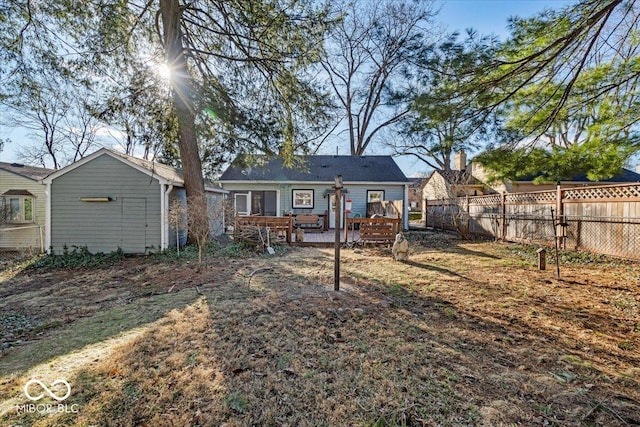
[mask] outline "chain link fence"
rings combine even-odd
[[[614,186],[573,188],[539,192],[481,196],[425,201],[425,225],[430,228],[455,231],[464,237],[481,236],[517,242],[553,245],[555,237],[563,248],[590,251],[596,253],[631,259],[640,259],[640,183]]]

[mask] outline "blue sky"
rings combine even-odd
[[[504,40],[509,34],[507,27],[509,17],[515,16],[526,17],[531,16],[547,8],[560,8],[573,2],[562,0],[444,0],[438,3],[441,7],[440,13],[437,19],[445,28],[449,32],[457,31],[461,32],[468,28],[474,28],[481,34],[493,34]],[[0,161],[9,162],[19,161],[14,151],[17,145],[24,138],[20,132],[11,132],[7,129],[0,129],[0,138],[11,137],[15,142],[4,147],[4,151],[0,152]],[[416,161],[411,157],[397,158],[398,164],[408,177],[427,172],[427,167],[423,163]],[[385,154],[385,153],[371,153],[370,154]]]
[[[532,16],[546,8],[559,9],[574,2],[562,0],[445,0],[440,3],[442,7],[439,19],[448,26],[448,30],[461,30],[471,27],[478,30],[482,34],[495,34],[502,38],[508,35],[507,26],[509,17],[513,16],[526,17]]]

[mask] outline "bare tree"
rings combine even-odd
[[[92,115],[88,102],[92,97],[91,91],[81,86],[75,87],[61,82],[49,73],[50,80],[45,82],[37,80],[25,81],[18,94],[4,101],[4,106],[7,112],[3,125],[9,128],[23,128],[33,141],[21,143],[17,153],[25,162],[58,169],[83,157],[93,149],[97,141],[97,133],[101,126],[97,118]]]
[[[88,104],[85,96],[89,96],[88,91],[81,91],[71,105],[68,113],[64,118],[64,128],[63,132],[64,138],[64,145],[63,149],[66,154],[66,163],[72,163],[82,158],[94,149],[97,141],[97,133],[103,126],[92,113]]]
[[[210,212],[206,196],[201,199],[197,199],[187,203],[180,199],[175,199],[171,204],[168,217],[169,224],[176,230],[176,243],[179,255],[179,231],[186,229],[198,248],[198,271],[201,270],[204,251],[212,229],[213,223],[211,220],[213,216]]]
[[[187,220],[187,216],[186,207],[182,200],[178,198],[173,200],[170,206],[168,216],[168,222],[171,227],[175,230],[176,236],[176,250],[179,257],[180,251],[180,240],[179,236],[180,230],[186,230],[188,225]]]
[[[436,13],[431,2],[415,2],[384,0],[379,1],[356,0],[343,3],[344,17],[330,34],[326,42],[327,57],[322,64],[329,77],[330,85],[340,107],[349,137],[351,155],[362,155],[380,131],[397,123],[408,113],[409,107],[403,95],[411,89],[412,78],[410,69],[424,52],[428,31],[426,27]]]
[[[211,227],[210,216],[206,197],[200,197],[202,198],[193,199],[187,203],[187,211],[189,235],[193,238],[198,248],[198,272],[201,268],[204,251],[211,232]]]
[[[463,170],[436,170],[429,179],[424,190],[425,197],[430,201],[429,205],[430,209],[425,206],[425,218],[430,217],[436,219],[442,227],[456,231],[462,238],[466,239],[470,238],[469,227],[470,216],[469,207],[469,197],[477,194],[479,182],[472,174],[470,169]]]
[[[42,142],[34,145],[21,145],[17,152],[18,156],[30,163],[37,163],[44,167],[51,166],[54,170],[64,166],[63,161],[64,135],[62,130],[64,126],[64,119],[70,107],[66,99],[50,87],[40,87],[34,82],[31,86],[24,88],[19,98],[15,98],[11,104],[7,105],[9,123],[4,124],[13,127],[20,127],[26,130],[28,135],[36,141]]]

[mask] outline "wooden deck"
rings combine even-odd
[[[334,229],[322,232],[304,233],[304,242],[295,242],[295,232],[291,244],[299,246],[330,246],[335,244],[335,233]],[[346,243],[356,242],[359,241],[360,237],[359,230],[349,231]],[[340,239],[342,243],[345,243],[345,239],[344,230],[340,230]]]
[[[285,217],[241,216],[236,216],[234,220],[234,235],[245,228],[255,227],[262,228],[268,228],[275,232],[279,239],[293,245],[302,246],[331,246],[335,244],[335,229],[323,230],[317,229],[312,232],[305,232],[303,241],[297,242],[295,236],[295,232],[293,228],[293,215]],[[340,242],[348,244],[360,243],[367,244],[392,244],[396,234],[401,228],[401,218],[378,217],[380,218],[347,218],[345,228],[340,229]],[[324,223],[326,224],[326,217]]]

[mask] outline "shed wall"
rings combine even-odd
[[[160,187],[158,180],[105,154],[60,176],[51,182],[51,245],[55,253],[60,253],[65,245],[70,249],[74,246],[81,247],[86,246],[90,252],[112,252],[121,248],[126,253],[137,253],[158,250],[161,242]],[[80,200],[87,197],[109,197],[112,201],[104,202],[88,202]]]

